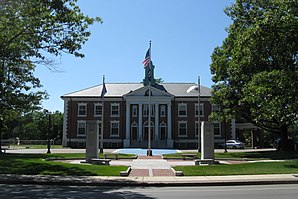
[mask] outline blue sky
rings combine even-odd
[[[91,36],[81,51],[86,55],[83,59],[65,54],[60,57],[53,57],[56,61],[61,72],[52,72],[42,66],[38,66],[35,73],[36,77],[39,77],[43,85],[43,89],[49,93],[50,98],[42,103],[43,107],[52,111],[58,110],[63,112],[63,101],[60,97],[65,94],[94,86],[102,83],[102,76],[105,75],[106,83],[113,83],[142,82],[144,75],[144,69],[142,63],[151,39],[152,42],[152,60],[155,66],[155,78],[161,78],[166,82],[197,82],[197,75],[201,76],[201,84],[208,87],[212,85],[210,70],[211,56],[214,48],[221,45],[227,34],[225,30],[232,22],[223,11],[225,7],[231,5],[236,0],[130,0],[79,0],[78,4],[83,12],[90,17],[100,16],[103,20],[102,24],[97,23],[90,27]]]

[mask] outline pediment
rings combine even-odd
[[[125,95],[124,98],[131,97],[148,97],[149,93],[149,86],[145,86],[130,92]],[[152,97],[156,96],[161,97],[173,97],[173,95],[169,93],[162,87],[158,88],[151,86],[150,88]],[[164,90],[161,90],[162,89]]]

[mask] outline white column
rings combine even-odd
[[[138,121],[138,139],[139,141],[142,140],[142,104],[139,104],[139,108]]]
[[[232,139],[236,139],[236,126],[235,119],[232,119],[231,122],[231,131]]]
[[[154,140],[159,140],[159,105],[157,104],[155,104],[155,136]]]
[[[124,147],[130,147],[130,105],[128,102],[126,105],[126,136],[124,142]]]
[[[167,125],[168,129],[167,136],[167,148],[173,148],[172,130],[171,128],[172,126],[171,121],[172,117],[171,110],[171,103],[168,103],[167,106]]]
[[[68,104],[69,100],[68,99],[64,99],[64,108],[63,123],[63,130],[62,143],[63,147],[67,147],[67,131],[68,115],[68,109],[71,109],[67,107],[72,105],[69,102]]]

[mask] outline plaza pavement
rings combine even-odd
[[[168,161],[162,159],[161,156],[145,157],[140,156],[138,159],[132,160],[112,160],[110,165],[120,165],[131,166],[132,171],[128,177],[96,176],[64,176],[28,175],[0,174],[0,183],[11,184],[41,184],[64,185],[93,185],[100,186],[98,185],[107,186],[113,185],[126,186],[198,186],[221,185],[238,185],[261,184],[288,184],[293,183],[298,184],[298,174],[250,175],[217,176],[192,176],[188,177],[184,176],[174,176],[174,172],[171,170],[171,166],[182,165],[194,165],[193,161],[170,160]],[[46,153],[47,149],[13,149],[6,151],[9,153]],[[51,153],[84,153],[86,149],[51,149]],[[111,149],[110,150],[106,150],[103,152],[112,152],[115,150]],[[75,160],[70,163],[79,163],[79,161]],[[273,149],[265,149],[269,151]]]

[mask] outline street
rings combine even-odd
[[[277,199],[292,199],[297,198],[298,192],[298,184],[270,185],[261,185],[239,186],[195,186],[165,187],[142,187],[98,186],[62,186],[40,185],[12,185],[0,184],[0,198],[10,199],[11,198],[17,199],[24,198],[101,198],[108,199],[141,198],[145,199],[156,198],[165,198],[178,199],[185,198],[189,199],[193,198],[200,199],[200,198],[217,199],[247,199],[256,198],[260,199],[264,198]]]

